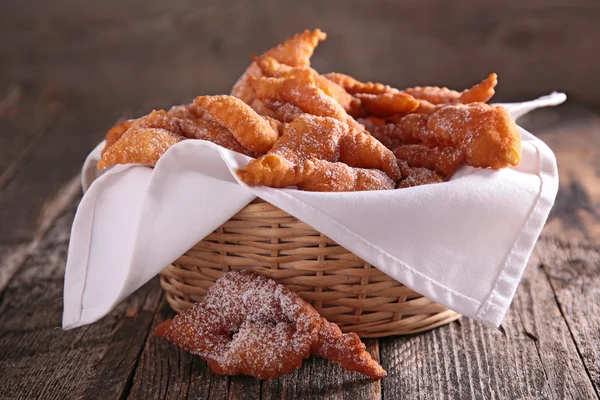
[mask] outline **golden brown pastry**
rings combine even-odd
[[[384,369],[366,353],[366,348],[355,333],[341,334],[338,327],[321,317],[315,309],[290,290],[269,278],[245,270],[226,273],[208,291],[203,301],[195,304],[192,308],[156,326],[155,334],[205,359],[213,372],[224,375],[244,374],[263,379],[275,378],[300,368],[304,359],[312,353],[328,358],[348,370],[356,371],[377,380],[387,375]]]
[[[101,169],[118,164],[141,164],[151,166],[155,166],[161,156],[173,145],[185,139],[184,137],[173,133],[165,129],[151,128],[135,127],[127,130],[116,143],[107,149],[102,155],[97,167]]]
[[[211,118],[231,131],[240,144],[246,148],[261,154],[263,154],[269,151],[279,136],[277,129],[274,129],[270,122],[266,120],[255,112],[251,107],[234,96],[220,95],[218,96],[199,96],[194,100],[195,104],[206,112]]]
[[[398,163],[402,172],[403,179],[398,183],[397,188],[398,189],[406,188],[410,187],[430,184],[439,183],[443,182],[443,178],[434,171],[426,168],[419,168],[409,167],[407,163],[402,160],[398,160]]]
[[[427,132],[423,138],[424,144],[439,146],[449,146],[463,151],[465,156],[465,163],[474,167],[498,169],[518,165],[521,158],[521,138],[514,121],[504,107],[490,105],[483,103],[471,103],[466,105],[460,104],[444,107],[429,117],[427,124]]]
[[[319,42],[325,40],[326,34],[318,29],[312,31],[306,30],[288,39],[281,44],[271,49],[263,54],[274,59],[279,63],[295,67],[309,66],[312,55]],[[250,79],[262,76],[261,70],[254,60],[234,85],[230,94],[240,99],[250,106],[256,98],[253,87],[250,84]]]
[[[398,159],[406,161],[410,167],[425,168],[434,171],[444,178],[449,179],[464,162],[464,155],[462,150],[449,147],[439,147],[431,148],[421,145],[404,145],[394,149],[394,154]]]
[[[334,118],[345,123],[361,131],[365,128],[356,122],[346,111],[340,103],[328,95],[318,86],[312,73],[306,69],[300,69],[292,77],[278,78],[269,78],[265,77],[249,79],[256,93],[256,97],[265,103],[290,103],[296,106],[306,113],[318,116],[324,116]]]
[[[296,186],[303,190],[339,191],[341,187],[351,187],[355,190],[378,190],[387,188],[389,182],[370,178],[379,177],[381,171],[385,172],[393,182],[401,178],[395,155],[372,136],[349,127],[344,123],[332,118],[302,114],[286,126],[283,134],[267,155],[252,161],[238,172],[240,179],[249,185],[264,185],[274,187]],[[357,171],[335,164],[338,160],[350,167],[372,169],[373,172]],[[316,185],[314,180],[320,177],[324,180],[323,185]],[[367,178],[368,184],[361,184],[362,177]],[[328,167],[332,170],[327,175],[323,170]],[[311,163],[305,164],[309,159]]]

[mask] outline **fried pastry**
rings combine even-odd
[[[398,164],[402,172],[403,179],[400,181],[396,187],[398,189],[443,182],[443,178],[434,171],[426,168],[418,168],[410,167],[404,160],[398,160]]]
[[[400,92],[388,92],[390,93],[372,94],[356,94],[355,97],[359,99],[365,116],[386,117],[401,113],[409,113],[414,111],[419,107],[419,103],[415,98],[408,94]]]
[[[476,167],[498,169],[518,165],[521,158],[521,138],[514,121],[508,112],[502,106],[493,106],[483,103],[471,103],[467,105],[459,104],[444,107],[429,117],[427,124],[427,130],[422,141],[427,145],[453,147],[464,152],[466,164]]]
[[[421,114],[410,114],[402,118],[395,124],[383,123],[379,120],[374,119],[360,120],[369,128],[372,135],[383,143],[394,148],[408,144],[422,144],[428,147],[451,147],[464,154],[464,163],[476,167],[497,169],[519,165],[521,154],[521,140],[514,121],[507,111],[499,106],[493,106],[483,103],[447,105],[431,115]],[[442,172],[447,167],[440,167]],[[449,161],[452,166],[454,161]]]
[[[266,186],[274,188],[285,188],[291,186],[296,186],[299,180],[298,173],[298,166],[280,156],[275,154],[266,154],[252,161],[245,167],[237,170],[236,173],[240,180],[250,186]]]
[[[389,149],[394,149],[403,145],[420,143],[426,134],[427,127],[428,115],[424,114],[413,113],[400,118],[397,123],[386,123],[385,120],[372,117],[358,120],[367,130],[370,134],[382,143]]]
[[[237,174],[241,180],[250,185],[264,185],[274,187],[301,186],[304,171],[301,167],[306,160],[316,159],[331,162],[341,161],[351,167],[378,169],[384,172],[394,181],[400,180],[400,174],[395,157],[392,152],[371,136],[349,127],[344,123],[332,118],[302,114],[286,127],[283,134],[267,155],[252,161]],[[319,164],[321,169],[330,164]],[[280,174],[282,177],[273,177],[274,173]],[[281,160],[269,156],[277,155]]]
[[[213,120],[226,127],[244,147],[260,154],[263,154],[269,151],[279,136],[278,131],[272,127],[270,123],[258,114],[249,106],[237,98],[232,96],[221,95],[219,96],[199,96],[194,100],[195,104],[208,113]]]
[[[344,88],[349,94],[378,94],[399,92],[399,90],[380,83],[366,82],[361,82],[350,76],[340,73],[329,73],[322,75],[327,79],[328,79]]]
[[[488,101],[492,98],[495,93],[495,89],[494,89],[497,84],[497,74],[491,73],[486,79],[470,88],[463,91],[460,95],[456,102],[457,103],[467,104],[472,103],[480,102],[484,103]]]
[[[155,128],[165,129],[177,135],[181,135],[181,131],[178,125],[173,118],[170,118],[164,110],[154,110],[149,114],[136,119],[131,119],[116,125],[107,132],[106,137],[106,143],[104,148],[102,151],[102,155],[110,147],[119,140],[122,136],[130,127]],[[186,107],[184,106],[174,106],[178,108],[178,113],[180,109],[179,107]]]
[[[409,167],[426,168],[434,171],[444,178],[449,179],[460,166],[464,164],[464,156],[463,151],[450,147],[441,147],[431,148],[421,145],[402,145],[394,150],[394,154],[398,159],[406,161]]]
[[[215,121],[202,119],[194,119],[192,120],[179,120],[178,123],[181,130],[181,134],[188,139],[197,139],[209,141],[223,147],[249,156],[254,158],[258,156],[258,153],[247,149],[241,145],[234,135],[226,128]]]
[[[141,164],[151,166],[155,166],[161,156],[173,145],[185,139],[184,137],[173,133],[167,130],[155,128],[134,127],[127,130],[116,143],[107,149],[102,155],[97,167],[101,169],[118,164]]]
[[[171,132],[175,137],[181,137],[189,139],[197,139],[209,141],[231,150],[253,157],[258,157],[257,153],[242,146],[228,129],[212,120],[204,119],[203,111],[193,104],[183,106],[174,106],[167,112],[163,110],[154,110],[149,114],[135,120],[129,120],[112,128],[107,134],[107,142],[102,153],[103,155],[113,144],[113,139],[117,144],[126,131],[150,128]],[[133,144],[129,143],[124,147],[118,147],[111,154],[116,161],[119,151],[126,151],[131,154],[129,147]],[[279,125],[279,121],[274,121],[272,125]],[[143,159],[139,153],[136,157]],[[125,159],[132,155],[124,155]],[[103,163],[105,168],[109,163]],[[143,135],[145,141],[149,139]],[[141,161],[137,163],[146,163]]]
[[[116,125],[107,132],[106,137],[106,144],[102,151],[102,154],[119,139],[132,124],[136,121],[138,126],[155,127],[160,127],[158,126],[152,126],[146,122],[139,123],[139,120],[145,118],[143,117],[137,120],[131,119],[123,122]],[[169,116],[184,119],[202,118],[203,114],[199,108],[192,103],[187,105],[178,105],[171,107],[167,113]]]
[[[255,158],[237,173],[241,180],[250,185],[263,185],[280,188],[292,186],[312,191],[373,190],[388,189],[398,182],[398,188],[438,182],[449,178],[463,163],[474,167],[498,169],[518,165],[521,157],[521,140],[514,121],[505,109],[485,104],[494,94],[498,76],[493,73],[481,82],[461,92],[442,87],[429,86],[408,88],[403,90],[379,83],[360,81],[351,76],[338,73],[320,74],[310,66],[310,60],[318,43],[326,38],[326,34],[318,29],[297,34],[259,56],[253,57],[251,64],[232,89],[232,96],[198,96],[192,104],[174,106],[168,111],[155,111],[143,117],[119,123],[108,131],[99,168],[129,161],[153,166],[170,145],[184,139],[203,139]]]
[[[243,269],[224,274],[208,291],[203,301],[195,304],[192,308],[156,326],[155,334],[205,359],[213,372],[224,375],[249,375],[262,379],[276,378],[284,374],[288,374],[301,367],[303,360],[313,353],[326,357],[348,370],[356,371],[375,379],[380,379],[386,375],[385,371],[366,351],[356,334],[342,334],[335,326],[320,316],[316,310],[296,294],[273,280]]]
[[[286,126],[283,134],[267,154],[252,161],[245,167],[237,171],[238,177],[248,185],[262,185],[279,188],[298,185],[300,181],[300,166],[307,160],[316,158],[328,161],[337,161],[339,157],[339,140],[348,130],[347,125],[332,118],[325,118],[302,114]]]
[[[107,132],[105,140],[105,145],[100,154],[104,154],[107,150],[109,148],[117,142],[132,124],[134,120],[130,119],[120,123],[114,126]]]
[[[257,98],[264,102],[281,103],[289,103],[293,104],[305,112],[313,115],[331,117],[344,122],[357,129],[363,131],[364,127],[356,122],[336,100],[326,94],[323,90],[318,87],[312,74],[309,70],[301,69],[291,77],[279,78],[270,78],[264,77],[251,79],[250,81],[255,91]]]
[[[382,171],[375,169],[354,168],[342,162],[331,162],[317,159],[305,160],[298,168],[297,179],[296,185],[299,189],[309,191],[332,192],[368,191],[375,190],[390,190],[394,188],[395,182],[391,179]]]
[[[321,160],[315,158],[302,161],[298,166],[276,154],[268,154],[250,163],[244,168],[236,171],[239,178],[245,183],[252,186],[261,185],[277,188],[284,188],[295,185],[298,189],[309,191],[334,192],[377,190],[386,190],[393,189],[395,184],[384,172],[374,169],[353,168],[344,163]]]
[[[378,169],[384,172],[394,181],[398,181],[401,177],[394,154],[375,138],[367,133],[359,132],[351,128],[348,133],[342,136],[339,142],[339,161],[358,168],[373,168]]]
[[[291,122],[299,115],[303,114],[305,112],[298,107],[290,103],[284,103],[279,106],[275,108],[272,117],[282,122],[287,123]]]
[[[315,83],[324,93],[337,101],[347,112],[356,109],[356,103],[351,95],[346,92],[343,87],[324,77],[319,74],[313,69],[309,67],[291,67],[277,62],[274,58],[267,56],[256,57],[255,61],[261,70],[262,74],[266,77],[285,78],[292,77],[301,70],[305,70],[312,74]]]
[[[459,92],[445,88],[427,86],[421,87],[408,88],[403,91],[412,95],[419,101],[419,106],[415,112],[427,114],[432,114],[447,105],[454,104],[466,104],[480,102],[484,103],[491,99],[495,93],[494,89],[497,84],[497,75],[492,72],[486,79],[470,88],[463,91]]]
[[[274,113],[274,111],[270,108],[265,105],[265,103],[260,100],[255,98],[251,103],[250,105],[252,109],[262,116],[266,116],[273,117]]]
[[[340,156],[340,139],[349,133],[349,129],[346,124],[332,118],[321,117],[305,114],[298,116],[295,120],[287,125],[282,135],[269,152],[269,154],[276,154],[297,165],[308,159],[316,158],[328,161],[337,161]]]
[[[280,63],[294,67],[310,66],[310,59],[319,42],[325,40],[326,34],[318,29],[311,31],[307,30],[288,39],[281,44],[271,49],[263,54],[274,59]],[[261,70],[254,60],[234,85],[230,94],[240,99],[247,104],[251,105],[255,99],[254,89],[250,84],[250,78],[257,78],[262,76]]]
[[[167,115],[177,118],[182,119],[199,119],[204,117],[204,111],[195,104],[193,103],[183,105],[177,105],[173,106],[167,111]]]
[[[445,104],[449,104],[457,102],[461,95],[460,92],[443,87],[427,86],[423,87],[417,86],[418,87],[408,88],[403,91],[411,95],[416,99],[420,100],[424,100],[434,105]]]
[[[379,379],[386,376],[387,372],[374,360],[366,350],[366,346],[361,342],[359,337],[355,334],[343,334],[337,325],[322,318],[322,324],[319,331],[319,336],[316,344],[312,346],[310,353],[326,358],[339,364],[343,369],[360,372],[374,379]],[[366,373],[360,371],[370,371]]]
[[[285,41],[281,44],[271,49],[264,53],[267,56],[271,57],[281,63],[294,67],[302,67],[310,65],[310,60],[314,52],[320,41],[324,41],[326,39],[327,35],[319,29],[311,30],[306,30],[301,33],[295,35]]]

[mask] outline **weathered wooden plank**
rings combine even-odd
[[[164,340],[157,337],[150,331],[134,377],[129,397],[133,399],[170,399],[207,398],[212,382],[212,375],[203,361],[199,358],[195,357]],[[156,325],[171,317],[173,313],[167,303],[163,301],[156,313],[154,324]]]
[[[600,392],[600,293],[600,256],[599,252],[600,240],[600,118],[596,115],[584,110],[573,108],[571,112],[559,114],[549,110],[544,111],[545,118],[537,121],[547,121],[548,126],[544,131],[549,133],[542,136],[555,151],[557,156],[561,178],[561,187],[550,223],[545,228],[536,250],[551,285],[562,315],[566,321],[589,376],[595,387],[597,396]]]
[[[561,311],[561,315],[566,321],[579,353],[585,365],[589,377],[595,387],[596,395],[600,395],[600,252],[597,245],[564,242],[560,240],[549,238],[541,238],[537,248],[537,253],[543,264],[543,269],[549,280]]]
[[[212,94],[227,91],[243,70],[252,54],[258,54],[293,33],[307,28],[322,27],[331,37],[315,55],[316,69],[345,71],[364,79],[379,80],[399,86],[431,84],[465,87],[495,70],[500,76],[499,96],[504,99],[524,99],[554,90],[565,90],[579,101],[598,105],[600,58],[587,56],[600,48],[599,27],[600,5],[594,0],[522,2],[518,0],[502,1],[385,1],[365,2],[360,0],[304,1],[300,10],[297,3],[266,0],[248,2],[237,0],[198,2],[190,0],[145,2],[142,8],[137,1],[106,2],[54,1],[35,0],[30,2],[0,5],[0,67],[0,87],[36,77],[70,87],[76,87],[126,106],[124,111],[162,98],[167,103],[188,101],[198,94]]]
[[[131,296],[105,318],[95,324],[69,331],[61,331],[63,276],[70,228],[74,213],[73,209],[57,220],[56,224],[41,241],[37,250],[30,256],[3,293],[0,302],[0,398],[36,398],[53,399],[76,398],[120,398],[127,391],[131,376],[162,294],[156,279]]]
[[[575,399],[596,397],[565,321],[562,319],[549,283],[536,260],[531,261],[515,299],[499,331],[493,330],[471,320],[465,319],[428,333],[402,338],[387,338],[380,341],[382,361],[390,376],[382,381],[384,398],[436,399],[441,398],[523,398]]]
[[[600,118],[598,114],[577,106],[562,106],[555,109],[545,109],[536,111],[520,120],[519,123],[546,142],[555,153],[559,169],[560,187],[555,205],[543,232],[543,236],[560,238],[565,241],[578,240],[600,244]]]
[[[288,376],[262,382],[261,398],[266,400],[287,399],[381,399],[381,390],[380,381],[374,381],[354,372],[348,372],[343,370],[338,366],[325,359],[313,356],[309,360],[305,361],[301,369]],[[364,340],[369,352],[375,359],[379,360],[378,340]]]
[[[42,239],[57,219],[74,200],[81,193],[80,176],[76,175],[73,179],[60,189],[54,198],[46,202],[38,218],[38,226],[30,243],[12,244],[0,244],[0,260],[2,261],[0,265],[0,294],[29,255],[33,253],[39,246]]]

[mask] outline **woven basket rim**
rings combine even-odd
[[[325,318],[338,324],[344,332],[352,331],[364,338],[416,333],[435,328],[458,319],[461,315],[424,297],[360,258],[292,215],[257,197],[217,229],[195,245],[161,272],[161,285],[166,293],[167,301],[176,312],[180,312],[192,306],[194,302],[200,301],[206,292],[221,275],[232,270],[248,269],[276,280],[297,293],[316,308]]]

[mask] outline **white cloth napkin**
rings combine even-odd
[[[302,220],[373,265],[421,294],[458,312],[492,326],[499,326],[510,304],[531,252],[553,204],[558,188],[558,175],[554,154],[542,141],[520,128],[523,141],[523,157],[519,167],[497,171],[462,167],[449,182],[399,190],[344,193],[324,193],[247,186],[237,180],[234,171],[247,163],[250,158],[205,141],[191,140],[181,142],[170,148],[153,169],[135,165],[117,166],[102,175],[95,168],[103,143],[88,156],[83,169],[82,177],[85,194],[79,206],[72,228],[65,278],[63,328],[68,329],[91,323],[103,317],[125,298],[258,196]],[[538,107],[561,104],[567,97],[561,93],[554,93],[531,102],[503,105],[516,117]]]

